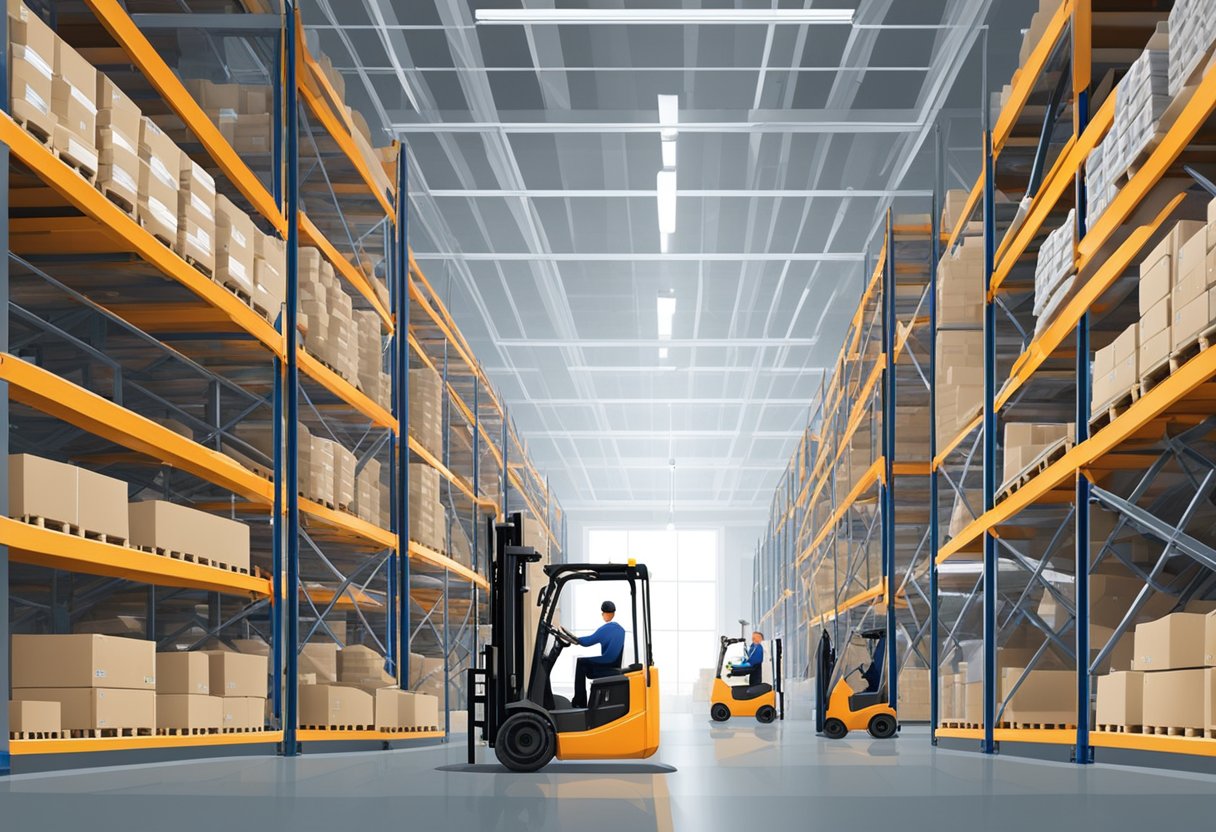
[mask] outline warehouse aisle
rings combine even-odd
[[[1070,766],[931,749],[921,729],[911,728],[903,740],[883,743],[861,738],[830,744],[814,736],[810,722],[792,721],[770,727],[746,723],[721,728],[683,714],[670,718],[658,761],[679,770],[659,775],[654,764],[556,764],[538,776],[438,771],[443,765],[462,762],[463,745],[380,754],[309,755],[296,760],[245,758],[22,776],[0,782],[0,815],[11,828],[118,830],[133,832],[171,827],[177,832],[254,829],[337,830],[378,827],[447,830],[612,830],[616,832],[891,828],[937,830],[954,828],[961,818],[985,818],[985,830],[1103,829],[1112,832],[1158,826],[1201,828],[1216,798],[1216,778],[1143,769]]]

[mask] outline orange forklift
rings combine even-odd
[[[886,628],[873,628],[857,633],[866,643],[870,661],[842,674],[828,692],[836,670],[837,655],[827,631],[823,631],[816,653],[816,730],[826,738],[834,740],[843,739],[850,731],[866,729],[875,739],[887,739],[895,736],[900,728],[896,711],[889,703],[888,687],[883,671],[887,633]],[[846,679],[855,673],[859,674],[865,685],[865,690],[855,692]]]

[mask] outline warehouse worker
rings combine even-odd
[[[763,644],[764,636],[761,631],[754,631],[752,635],[752,642],[746,650],[743,662],[731,665],[731,676],[749,675],[748,685],[757,685],[761,683],[762,677],[764,654]]]
[[[587,708],[587,680],[619,675],[625,642],[625,629],[613,620],[616,612],[615,604],[607,599],[601,606],[601,611],[604,622],[593,634],[579,638],[578,642],[582,646],[600,645],[601,654],[597,656],[582,656],[577,659],[574,684],[575,690],[571,704],[572,708]]]

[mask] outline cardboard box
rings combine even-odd
[[[210,664],[208,656],[202,652],[192,652],[180,651],[156,653],[156,689],[158,694],[171,695],[206,695],[210,694]]]
[[[1174,311],[1171,329],[1171,344],[1173,351],[1180,351],[1189,345],[1216,320],[1216,291],[1206,290],[1197,297],[1182,303],[1176,294],[1171,305]]]
[[[209,661],[210,693],[215,696],[235,697],[266,698],[269,667],[267,657],[259,655],[217,651],[205,651]]]
[[[14,688],[12,697],[18,701],[57,701],[61,708],[61,730],[81,730],[115,728],[124,729],[154,729],[156,725],[156,693],[153,689],[143,690],[88,687],[60,687],[56,688]]]
[[[77,523],[84,531],[108,535],[126,542],[130,536],[127,514],[123,509],[127,499],[128,486],[126,482],[81,468],[77,472],[78,516]]]
[[[59,733],[62,729],[61,704],[57,701],[46,701],[29,700],[25,701],[9,701],[9,732],[37,734],[48,733]]]
[[[209,275],[213,275],[215,270],[215,214],[216,192],[214,179],[206,170],[183,153],[180,165],[178,200],[177,204],[178,230],[176,251]]]
[[[1135,671],[1118,671],[1097,678],[1096,725],[1101,726],[1143,726],[1143,681],[1144,673]]]
[[[1204,727],[1205,711],[1204,683],[1207,672],[1202,668],[1145,673],[1143,677],[1143,722],[1144,726],[1198,729]]]
[[[1168,327],[1142,340],[1138,362],[1142,374],[1146,374],[1159,366],[1170,357],[1173,344],[1172,329]],[[1168,310],[1168,299],[1165,304]]]
[[[1206,618],[1203,614],[1182,612],[1171,614],[1154,621],[1138,624],[1135,629],[1135,656],[1133,669],[1141,671],[1160,671],[1190,668],[1199,668],[1205,666],[1205,632]],[[1150,723],[1164,725],[1169,723]]]
[[[261,730],[265,727],[266,719],[265,711],[267,699],[263,697],[234,697],[214,697],[221,702],[222,716],[222,725],[225,730]]]
[[[1182,244],[1197,234],[1205,231],[1205,223],[1200,221],[1180,220],[1140,264],[1140,314],[1144,313],[1155,303],[1170,294],[1179,271],[1176,262]]]
[[[1204,714],[1205,725],[1208,730],[1216,729],[1216,668],[1208,668],[1203,670]]]
[[[375,724],[373,697],[367,692],[351,687],[335,685],[305,686],[299,690],[299,717],[301,726],[323,726],[328,727],[349,726],[370,727]]]
[[[962,682],[963,698],[962,718],[964,722],[974,725],[983,725],[983,681]]]
[[[129,503],[130,533],[132,546],[146,546],[191,554],[247,570],[250,564],[250,531],[246,524],[159,499]]]
[[[224,724],[223,698],[202,694],[158,694],[156,698],[156,718],[157,728],[164,729],[195,730],[204,731],[219,730]]]
[[[97,72],[94,66],[63,40],[56,36],[54,58],[54,73],[52,82],[51,109],[56,116],[57,126],[95,152],[97,106],[96,102]]]
[[[92,634],[72,635],[34,635],[16,634],[11,639],[12,688],[110,688],[154,691],[156,687],[156,655],[154,642],[139,639]]]
[[[1024,667],[1005,667],[1000,670],[1000,697],[1005,703],[1002,721],[1020,723],[1076,723],[1076,673],[1068,670],[1045,670],[1035,669],[1029,672],[1015,693],[1010,697],[1014,685],[1023,674]]]
[[[331,642],[309,642],[303,646],[298,658],[298,673],[312,673],[316,675],[318,684],[324,685],[336,683],[338,679],[337,645]]]
[[[216,280],[231,289],[239,290],[252,298],[255,293],[254,272],[254,245],[255,235],[260,233],[251,218],[226,197],[221,194],[216,196]]]
[[[334,487],[335,481],[334,469],[335,443],[322,437],[312,436],[310,440],[309,475],[306,495],[318,502],[335,505]]]
[[[355,484],[357,459],[353,453],[340,444],[334,444],[334,501],[339,508],[352,511],[355,500]]]
[[[78,519],[77,470],[75,466],[27,454],[11,454],[8,459],[9,513],[11,517],[39,517],[75,525]]]
[[[399,720],[408,727],[436,727],[440,726],[439,717],[438,697],[426,694],[415,693],[410,700],[399,700]]]
[[[255,293],[253,299],[255,306],[267,313],[267,318],[273,322],[277,316],[286,296],[286,243],[274,236],[258,233],[255,237],[255,256],[254,271]]]
[[[133,153],[137,153],[140,134],[142,114],[135,102],[128,96],[105,74],[98,72],[96,93],[97,109],[97,124],[99,134],[103,126],[110,132],[119,135]]]
[[[137,210],[139,220],[152,234],[170,247],[176,244],[178,231],[177,212],[180,175],[181,153],[174,142],[149,118],[144,117],[141,122],[138,150],[139,156],[139,196]]]
[[[1204,294],[1209,286],[1208,275],[1208,259],[1205,229],[1195,233],[1179,247],[1174,278],[1174,284],[1171,295],[1177,308]]]
[[[100,125],[98,129],[98,171],[97,186],[100,191],[130,214],[135,214],[139,198],[139,184],[140,164],[135,141],[130,141],[107,125]]]
[[[50,143],[57,121],[51,107],[53,88],[54,65],[57,35],[35,14],[22,4],[16,15],[9,16],[11,52],[9,68],[10,79],[10,109],[14,117],[45,142]]]

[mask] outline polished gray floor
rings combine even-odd
[[[480,765],[475,772],[439,770],[463,762],[464,744],[396,752],[307,755],[298,759],[240,758],[16,776],[0,782],[0,828],[194,832],[231,832],[244,829],[352,832],[358,829],[501,830],[611,830],[615,832],[741,830],[951,830],[1137,830],[1210,829],[1216,808],[1216,777],[1102,765],[1085,767],[930,748],[924,729],[908,729],[899,740],[880,742],[861,736],[832,744],[816,737],[807,721],[761,726],[745,719],[720,728],[682,714],[668,718],[660,754],[650,762],[676,767],[675,773],[660,773],[660,765],[559,763],[536,775],[513,775]]]

